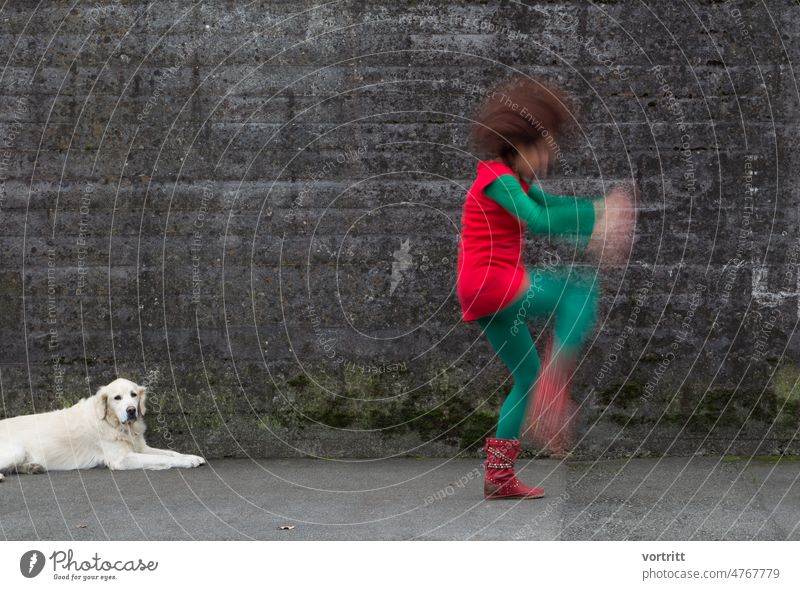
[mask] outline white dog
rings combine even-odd
[[[144,422],[146,389],[126,379],[117,379],[108,385],[100,388],[95,395],[80,401],[71,407],[46,413],[15,417],[0,421],[0,482],[3,470],[15,470],[19,473],[42,473],[48,470],[87,469],[102,465],[115,470],[185,468],[196,467],[206,462],[202,457],[149,447],[144,440],[145,426]]]

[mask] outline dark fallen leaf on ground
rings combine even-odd
[[[80,524],[75,526],[78,528],[87,528],[87,525],[85,524]]]

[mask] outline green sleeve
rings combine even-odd
[[[535,184],[531,184],[527,194],[529,198],[533,199],[545,207],[560,206],[567,204],[571,204],[576,199],[584,198],[585,199],[593,199],[600,198],[597,196],[582,197],[568,196],[558,196],[547,193],[542,188]]]
[[[531,184],[527,194],[529,198],[536,200],[540,204],[546,207],[562,205],[565,199],[574,198],[572,197],[564,197],[552,195],[544,191],[537,185]]]
[[[559,198],[542,192],[548,199],[542,196],[542,201],[547,202],[558,198],[558,203],[548,206],[535,197],[531,198],[525,192],[517,179],[512,175],[502,175],[485,189],[486,194],[513,215],[525,223],[530,233],[564,237],[569,242],[575,239],[580,250],[584,250],[594,227],[595,212],[593,199],[575,198]]]

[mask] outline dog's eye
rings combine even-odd
[[[121,400],[122,398],[122,396],[120,395],[118,395],[113,398],[116,400]]]
[[[131,392],[130,394],[133,398],[137,397],[137,394],[135,392]]]

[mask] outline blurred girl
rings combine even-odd
[[[477,148],[490,156],[477,164],[476,177],[464,202],[457,268],[457,291],[464,321],[476,321],[514,378],[513,387],[503,403],[495,436],[485,440],[486,462],[484,493],[487,498],[542,498],[544,489],[528,487],[518,480],[513,466],[520,450],[520,434],[526,418],[529,391],[537,383],[531,422],[534,439],[552,449],[568,444],[570,418],[574,413],[568,387],[578,350],[590,335],[597,317],[598,289],[591,277],[580,277],[575,269],[560,267],[526,267],[521,259],[525,231],[567,241],[576,248],[606,262],[617,262],[625,255],[632,212],[630,195],[618,188],[604,197],[579,198],[551,196],[534,184],[535,179],[546,174],[559,148],[557,140],[571,115],[561,93],[543,83],[520,76],[490,94],[473,124],[472,138]],[[555,315],[554,338],[549,347],[545,379],[540,379],[541,362],[525,320],[529,317],[546,318]]]

